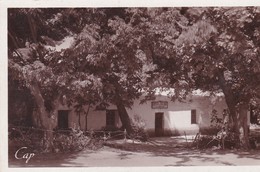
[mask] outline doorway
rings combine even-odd
[[[163,125],[163,119],[164,113],[162,112],[157,112],[159,113],[155,113],[155,136],[163,136],[164,132]]]
[[[58,113],[58,129],[68,129],[68,120],[69,110],[59,110]]]

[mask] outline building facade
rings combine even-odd
[[[215,109],[219,118],[223,118],[223,110],[227,108],[225,101],[223,96],[218,96],[214,98],[214,102],[209,96],[198,95],[194,95],[191,100],[184,102],[172,101],[167,96],[157,95],[155,100],[150,101],[140,104],[142,98],[135,100],[131,109],[126,109],[130,118],[137,116],[145,123],[145,128],[148,132],[150,136],[159,136],[182,135],[187,135],[199,133],[199,132],[209,130],[211,127],[211,114],[213,109]],[[106,127],[115,128],[119,128],[122,126],[116,106],[112,105],[102,110],[98,110],[96,107],[90,108],[87,116],[83,113],[78,113],[73,109],[60,104],[57,116],[57,128],[65,129],[66,128],[79,128],[83,130],[101,130]]]

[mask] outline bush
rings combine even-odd
[[[198,148],[202,149],[206,148],[210,148],[214,146],[219,146],[219,141],[215,139],[214,140],[214,136],[201,136],[198,141]]]
[[[10,151],[15,150],[15,151],[21,147],[26,147],[36,152],[40,152],[43,151],[43,142],[44,132],[40,130],[37,130],[33,128],[25,127],[16,127],[12,126],[14,127],[10,127],[8,133],[8,141],[9,149]]]
[[[219,115],[217,110],[213,109],[210,115],[210,117],[211,127],[215,129],[220,130],[222,128],[223,124],[223,119],[218,117],[220,116]]]
[[[102,147],[103,146],[103,142],[102,138],[91,138],[88,136],[84,135],[84,132],[80,130],[76,130],[72,129],[70,130],[66,130],[60,131],[58,130],[53,132],[53,140],[52,151],[55,152],[70,152],[79,151],[85,149],[93,149],[95,150]],[[21,147],[27,147],[31,149],[32,151],[37,152],[44,152],[44,131],[38,129],[32,128],[19,128],[11,127],[13,128],[9,128],[9,136],[8,134],[9,140],[9,151],[11,154],[14,150],[15,151]]]
[[[135,116],[131,119],[131,124],[134,131],[130,136],[130,138],[139,140],[143,142],[147,141],[149,137],[147,132],[145,130],[145,123],[141,118],[141,117],[137,115],[133,115]]]
[[[229,132],[221,131],[216,134],[218,135],[204,135],[200,136],[198,140],[197,139],[197,144],[198,148],[202,149],[207,148],[217,147],[219,148],[232,149],[238,147],[239,139],[234,132]]]
[[[104,131],[103,136],[105,132],[105,136],[109,137],[109,139],[123,139],[124,137],[124,132],[122,128],[119,128],[115,126],[108,126],[104,127],[100,130]]]
[[[58,132],[54,133],[53,148],[55,152],[62,152],[75,151],[79,151],[84,149],[87,148],[89,141],[90,143],[90,139],[87,135],[86,137],[81,130],[76,130],[72,129],[68,136],[68,132],[64,133]]]

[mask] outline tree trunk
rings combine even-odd
[[[87,131],[87,125],[88,119],[88,115],[90,108],[90,103],[88,106],[87,112],[85,114],[85,131]]]
[[[133,130],[130,119],[126,110],[125,106],[121,103],[117,103],[117,105],[116,105],[118,110],[119,116],[122,123],[124,130],[125,128],[128,134],[132,134],[133,132]]]
[[[118,100],[116,104],[118,111],[120,119],[122,123],[124,130],[125,128],[128,134],[132,134],[133,132],[133,130],[130,119],[127,112],[125,107],[122,101],[119,101],[122,99],[118,98]]]
[[[249,131],[248,120],[247,116],[248,106],[245,104],[241,105],[240,105],[238,109],[237,115],[238,121],[237,130],[239,134],[240,146],[245,149],[250,149],[249,138]]]
[[[229,99],[230,98],[226,98],[226,100],[228,107],[230,111],[231,118],[232,118],[234,123],[233,128],[234,132],[239,136],[240,146],[241,148],[248,149],[250,148],[249,139],[249,133],[248,122],[247,113],[248,107],[246,104],[242,105],[232,106],[232,103],[228,103]],[[225,97],[228,97],[226,94]]]
[[[245,149],[249,149],[250,148],[249,139],[249,131],[247,123],[247,117],[248,103],[244,102],[243,104],[239,103],[235,97],[230,85],[226,82],[224,76],[222,72],[219,76],[219,83],[223,92],[225,96],[225,100],[229,110],[229,114],[231,118],[233,121],[233,126],[232,128],[237,135],[239,136],[240,146],[241,147]]]
[[[88,115],[86,113],[85,118],[85,131],[87,131],[87,125],[88,119]]]
[[[127,134],[131,135],[134,131],[132,125],[131,126],[131,121],[125,107],[124,102],[119,94],[121,89],[120,85],[117,80],[117,83],[116,81],[114,85],[115,87],[115,103],[117,107],[119,116],[122,123],[123,128],[126,129],[127,133]]]
[[[30,29],[32,38],[34,43],[38,42],[37,41],[37,33],[36,24],[33,18],[29,13],[27,16]]]
[[[236,105],[237,103],[232,92],[231,86],[225,81],[224,73],[223,72],[219,74],[219,83],[222,90],[225,96],[225,100],[229,110],[229,117],[231,117],[233,124],[233,125],[232,129],[235,130],[237,129],[238,120],[236,116]]]
[[[81,130],[81,115],[79,110],[78,115],[78,120],[79,130]]]
[[[32,84],[30,87],[31,92],[34,97],[35,101],[37,105],[37,116],[33,116],[35,117],[39,117],[38,121],[39,121],[40,126],[37,126],[44,130],[44,148],[46,151],[50,151],[53,145],[53,134],[54,122],[50,115],[50,113],[45,109],[44,100],[41,93],[38,84],[34,80]]]

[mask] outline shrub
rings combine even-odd
[[[10,151],[19,149],[21,147],[26,147],[36,152],[40,152],[43,151],[43,140],[44,132],[40,130],[37,130],[33,128],[25,127],[16,127],[12,126],[14,127],[10,127],[8,133],[8,141],[9,149]]]
[[[201,136],[198,141],[198,148],[202,149],[206,148],[210,148],[214,146],[219,146],[219,141],[215,139],[214,140],[214,136]]]
[[[122,128],[119,128],[115,126],[107,126],[105,127],[104,127],[100,130],[104,131],[103,136],[105,132],[105,136],[108,137],[110,138],[108,139],[123,139],[124,137],[124,132]]]
[[[218,117],[219,116],[217,110],[213,109],[210,115],[211,116],[210,120],[212,129],[213,128],[219,130],[222,128],[223,123],[223,119]]]
[[[204,135],[200,136],[198,140],[197,141],[197,145],[200,149],[216,147],[224,149],[231,149],[236,148],[238,147],[239,139],[236,135],[235,133],[231,132],[225,132],[224,130],[217,132],[217,135]]]
[[[134,116],[131,120],[131,124],[134,131],[130,136],[132,139],[136,139],[141,141],[143,142],[147,141],[149,137],[147,131],[146,133],[145,126],[146,126],[144,121],[142,120],[140,116],[136,115],[134,115]]]
[[[103,146],[103,142],[102,138],[91,138],[88,136],[84,135],[84,132],[80,130],[76,130],[72,129],[70,130],[66,130],[60,131],[58,130],[53,132],[53,140],[52,151],[55,152],[70,152],[79,151],[85,149],[95,149],[95,150],[102,147]],[[41,129],[29,128],[24,128],[12,127],[10,128],[9,129],[8,135],[9,143],[9,151],[11,154],[14,150],[15,151],[21,147],[21,146],[30,148],[32,151],[37,152],[45,152],[43,144],[44,132],[45,131],[39,130]]]
[[[69,134],[66,131],[65,133],[59,132],[55,132],[54,137],[53,144],[53,148],[55,152],[60,152],[75,151],[79,151],[84,149],[87,148],[89,141],[90,143],[90,139],[89,137],[84,135],[83,131],[79,130],[75,130],[73,128]]]

